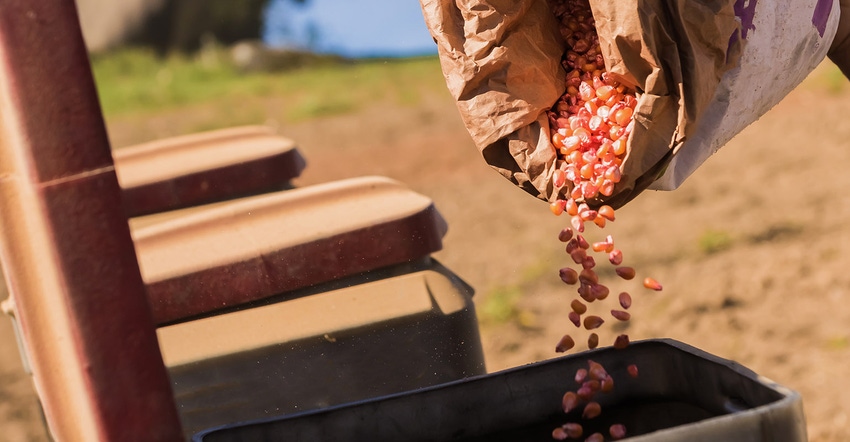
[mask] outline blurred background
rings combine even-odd
[[[519,190],[485,164],[467,135],[446,85],[417,1],[366,0],[354,3],[332,0],[76,0],[113,149],[171,136],[248,124],[265,124],[296,141],[308,164],[297,186],[371,174],[391,177],[432,198],[450,226],[443,249],[434,256],[476,288],[475,300],[489,372],[554,357],[554,346],[569,325],[566,317],[572,293],[561,284],[557,271],[568,260],[556,235],[568,221],[551,215],[546,205]],[[633,339],[671,337],[735,361],[803,394],[810,441],[850,441],[850,398],[844,393],[850,385],[845,369],[850,363],[850,260],[843,248],[850,243],[849,148],[850,88],[846,79],[826,62],[782,102],[717,153],[676,192],[646,192],[617,213],[617,221],[607,228],[640,275],[650,275],[664,283],[664,292],[636,297],[627,331]],[[9,321],[0,316],[0,441],[47,441],[32,385],[21,364]]]
[[[128,0],[120,2],[101,0],[77,0],[81,22],[89,49],[96,54],[126,46],[147,47],[159,54],[178,52],[186,54],[195,52],[209,44],[228,46],[245,41],[261,42],[277,48],[338,55],[347,57],[406,56],[436,53],[417,2],[393,2],[385,0],[366,0],[355,5],[331,0],[247,0],[236,3],[223,0]]]

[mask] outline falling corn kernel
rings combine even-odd
[[[621,334],[616,337],[614,342],[613,347],[617,349],[625,349],[629,344],[630,343],[628,335],[624,334]]]
[[[610,376],[606,376],[606,378],[601,381],[601,384],[600,391],[607,393],[613,391],[614,386],[614,382],[613,378],[609,375]]]
[[[629,320],[631,315],[627,312],[618,310],[611,310],[611,315],[616,319],[620,321],[627,321]]]
[[[565,440],[569,438],[569,436],[566,431],[562,427],[558,427],[552,430],[552,438],[555,440],[561,441]]]
[[[569,320],[577,327],[581,327],[581,320],[580,315],[573,311],[568,314],[568,315]]]
[[[576,383],[580,384],[584,382],[586,379],[588,375],[588,373],[587,369],[581,368],[576,371],[576,373],[574,378],[576,382]]]
[[[637,378],[639,374],[639,372],[638,367],[634,364],[629,364],[631,365],[627,366],[627,371],[629,375],[633,378]]]
[[[579,213],[579,216],[585,221],[592,221],[598,216],[598,212],[594,210],[587,210]]]
[[[592,360],[588,360],[588,373],[592,380],[593,379],[599,381],[603,380],[608,374],[604,367],[599,363]]]
[[[646,288],[657,291],[661,291],[662,289],[662,285],[651,277],[647,277],[646,279],[645,277],[643,284]]]
[[[584,408],[582,415],[583,418],[588,419],[592,419],[599,416],[601,413],[601,405],[596,402],[589,402]]]
[[[583,434],[583,428],[581,424],[575,423],[567,423],[561,427],[565,431],[569,438],[576,439],[580,438]]]
[[[551,203],[550,206],[550,210],[553,214],[557,216],[561,215],[564,211],[565,205],[565,201],[563,200],[558,200],[556,201]]]
[[[609,262],[614,265],[619,265],[621,264],[623,260],[623,256],[622,252],[618,249],[615,249],[609,253]]]
[[[574,269],[567,267],[560,269],[559,274],[560,277],[563,282],[570,285],[573,285],[577,283],[579,279],[578,274]]]
[[[568,199],[566,204],[565,209],[570,216],[574,216],[578,213],[576,201],[572,199]]]
[[[562,400],[562,407],[565,413],[568,413],[574,409],[578,405],[579,401],[578,395],[570,390],[563,395]]]
[[[578,398],[584,401],[591,401],[594,396],[596,392],[589,386],[584,383],[581,387],[576,390],[576,394]]]
[[[594,252],[602,252],[606,250],[609,246],[608,242],[602,241],[598,241],[600,242],[594,242],[591,247]]]
[[[570,254],[573,261],[574,262],[579,265],[584,262],[585,257],[586,258],[587,254],[585,250],[581,248],[579,248],[570,253]]]
[[[615,271],[617,275],[626,280],[630,280],[634,278],[636,274],[634,268],[630,267],[616,267]]]
[[[574,229],[579,233],[584,232],[585,228],[584,227],[584,221],[577,215],[575,215],[571,217],[571,223]],[[554,214],[554,209],[553,212]]]
[[[596,329],[600,327],[605,321],[600,316],[591,315],[584,318],[583,324],[585,329],[590,330]]]
[[[587,310],[587,306],[580,301],[576,299],[571,302],[571,307],[573,311],[580,315],[585,313]]]
[[[583,387],[587,387],[587,388],[595,393],[599,391],[601,386],[600,381],[593,379],[586,381],[582,384]]]
[[[591,289],[591,285],[584,282],[581,282],[577,291],[580,297],[589,303],[594,302],[596,298]]]
[[[607,205],[602,205],[598,210],[598,214],[609,221],[614,221],[615,219],[615,212],[614,210],[611,206]]]
[[[571,349],[575,346],[575,342],[571,336],[567,334],[563,336],[556,346],[556,352],[561,353],[565,352]]]
[[[613,439],[617,440],[622,439],[626,437],[626,427],[622,424],[615,424],[609,427],[609,434]]]
[[[591,269],[584,268],[579,274],[579,281],[591,285],[595,285],[599,283],[598,275]]]
[[[618,297],[619,302],[622,308],[625,309],[629,309],[632,303],[632,299],[628,292],[621,292]]]
[[[587,438],[586,437],[585,442],[604,442],[604,435],[601,433],[597,432],[592,434]]]
[[[583,235],[577,235],[576,238],[578,244],[581,249],[587,250],[591,247],[589,243]]]
[[[591,293],[592,297],[596,300],[602,300],[606,299],[610,292],[607,286],[598,283],[591,286]]]

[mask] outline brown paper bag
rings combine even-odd
[[[512,182],[535,197],[552,202],[569,194],[569,188],[554,189],[551,178],[557,166],[555,149],[552,145],[546,112],[564,92],[566,74],[559,63],[566,47],[549,4],[541,0],[420,0],[425,21],[437,45],[444,76],[469,133],[487,163]],[[733,7],[735,0],[590,0],[607,70],[638,90],[635,124],[622,168],[623,177],[612,196],[604,199],[605,203],[618,207],[631,200],[662,174],[666,165],[692,130],[701,113],[710,101],[723,74],[734,66],[743,43]],[[590,205],[602,204],[603,200],[595,200]]]

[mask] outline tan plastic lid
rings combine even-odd
[[[297,149],[294,141],[274,134],[271,129],[261,126],[246,126],[169,138],[114,150],[113,155],[118,181],[124,191],[126,211],[132,217],[237,197],[256,194],[285,187],[302,172],[306,164]]]
[[[153,222],[144,218],[131,220],[131,228],[142,276],[146,283],[156,322],[161,325],[344,277],[422,258],[441,249],[447,226],[430,199],[411,190],[397,181],[382,177],[361,177],[219,203],[207,208],[189,209],[181,216],[167,216]]]

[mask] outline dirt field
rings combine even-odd
[[[637,289],[628,332],[633,339],[671,337],[742,364],[802,394],[811,442],[850,441],[850,379],[846,377],[850,359],[850,260],[842,249],[850,243],[850,176],[844,172],[850,165],[850,93],[803,86],[726,146],[675,192],[647,192],[618,212],[616,221],[607,228],[639,275],[652,275],[665,285],[660,293]],[[569,259],[555,236],[568,220],[552,216],[546,205],[525,194],[486,166],[472,145],[448,96],[437,96],[415,107],[388,110],[377,106],[361,114],[279,126],[280,132],[297,140],[309,164],[298,186],[372,173],[392,177],[433,198],[451,227],[437,258],[476,288],[488,369],[493,371],[557,356],[553,346],[571,326],[566,318],[573,292],[559,281],[557,272]],[[8,321],[0,319],[0,441],[45,441],[33,389],[21,367]],[[203,108],[166,113],[149,118],[127,118],[108,122],[115,147],[186,132],[205,121]],[[280,102],[267,100],[271,125]],[[610,343],[614,333],[607,327],[601,341]]]

